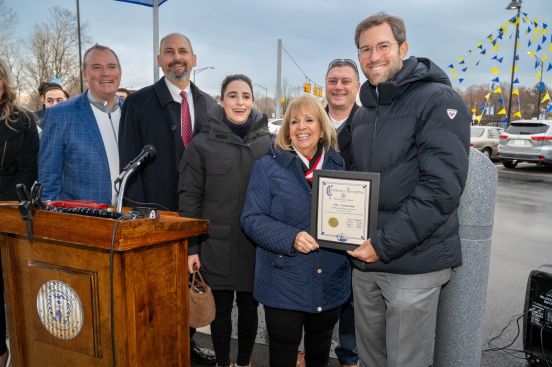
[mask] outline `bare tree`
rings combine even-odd
[[[17,14],[6,4],[5,0],[0,0],[0,49],[4,52],[4,46],[8,43],[12,43],[13,30],[18,21]]]
[[[268,118],[271,119],[273,115],[274,113],[275,115],[275,99],[270,97],[266,97],[263,92],[261,96],[256,96],[256,98],[254,104],[255,109],[260,112],[267,115]]]
[[[57,6],[50,9],[50,17],[45,21],[35,25],[28,41],[30,57],[24,65],[23,69],[29,88],[32,92],[36,91],[41,82],[55,78],[62,78],[64,87],[72,94],[78,93],[79,77],[79,62],[77,28],[77,20],[75,15],[69,10]],[[83,44],[89,43],[89,38],[86,32],[86,23],[81,28],[81,38]]]
[[[282,115],[285,114],[287,107],[291,101],[302,93],[302,87],[300,86],[294,86],[290,85],[290,83],[288,79],[284,79],[283,81],[282,88],[282,97],[284,98],[284,102],[282,105]],[[280,100],[275,102],[280,103]]]
[[[475,110],[474,115],[482,115],[480,123],[484,124],[500,122],[504,120],[507,116],[504,114],[497,114],[502,110],[507,110],[509,93],[509,83],[503,83],[498,86],[495,85],[492,90],[490,84],[473,85],[462,91],[458,91],[463,98],[466,105],[470,111]],[[512,120],[519,119],[519,115],[514,115],[519,111],[522,118],[529,118],[535,114],[537,98],[537,86],[531,89],[524,86],[514,86],[516,91],[512,97]],[[482,106],[491,107],[487,110],[491,113],[482,113]],[[496,90],[500,86],[501,94]]]
[[[7,63],[11,70],[15,62],[14,54],[11,52],[16,48],[14,47],[15,41],[13,38],[13,28],[17,25],[18,21],[17,15],[5,2],[5,0],[0,0],[0,54]]]
[[[18,97],[19,99],[22,88],[22,71],[23,67],[21,61],[22,60],[21,55],[22,55],[21,46],[22,41],[14,38],[14,30],[19,20],[17,13],[6,4],[5,0],[0,0],[0,56],[7,64],[11,71],[13,79],[17,87]]]
[[[21,49],[16,42],[10,42],[10,43],[2,45],[2,50],[0,51],[4,58],[4,59],[11,71],[12,77],[14,82],[17,87],[18,98],[20,98],[21,93],[23,85],[23,70],[22,57],[22,53]]]

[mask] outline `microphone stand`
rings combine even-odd
[[[114,183],[115,185],[120,182],[119,189],[119,195],[117,199],[117,209],[116,207],[117,212],[122,213],[122,212],[124,193],[128,179],[137,168],[139,166],[135,165],[131,165],[128,169],[124,170],[115,181]]]
[[[114,182],[114,187],[116,191],[116,185],[120,182],[119,189],[119,195],[117,199],[117,212],[122,213],[124,193],[128,179],[146,159],[155,156],[156,152],[155,148],[151,145],[147,145],[142,149],[141,153],[126,166]]]
[[[32,206],[34,199],[29,192],[25,184],[20,183],[16,185],[16,191],[18,196],[20,200],[18,207],[22,218],[25,222],[26,230],[28,239],[31,241],[33,240],[31,225],[32,220],[33,222],[32,210]],[[35,187],[33,184],[33,193],[35,193]]]

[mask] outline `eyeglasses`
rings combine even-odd
[[[338,58],[331,61],[328,66],[328,71],[334,67],[342,66],[346,66],[347,65],[352,67],[358,72],[357,66],[355,62],[351,59]]]
[[[366,59],[370,57],[374,51],[375,50],[379,56],[385,56],[389,54],[391,50],[391,46],[394,44],[399,44],[396,42],[382,42],[374,46],[367,46],[361,47],[358,51],[359,58],[364,59]]]

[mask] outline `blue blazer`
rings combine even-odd
[[[111,203],[112,191],[112,185],[107,155],[98,125],[85,92],[80,95],[46,110],[39,154],[39,180],[43,185],[43,191],[42,198],[46,200],[77,199],[88,200],[96,202]]]

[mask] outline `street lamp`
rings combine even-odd
[[[207,66],[209,67],[198,68],[200,69],[194,69],[193,72],[193,82],[195,85],[195,78],[196,74],[197,74],[203,71],[210,69],[216,69],[212,66]]]
[[[520,15],[522,3],[522,0],[517,1],[513,0],[506,8],[506,10],[517,10],[515,36],[513,55],[512,69],[511,76],[509,96],[508,107],[508,112],[507,116],[508,120],[507,123],[510,124],[511,118],[512,97],[513,93],[513,86],[517,53],[517,48],[519,33],[519,25],[521,20]]]
[[[262,85],[258,84],[255,83],[254,86],[257,86],[264,89],[265,91],[265,111],[268,117],[268,89]]]
[[[535,54],[535,58],[539,61],[540,65],[540,80],[538,86],[538,91],[537,112],[537,119],[541,118],[540,117],[540,111],[541,95],[543,72],[543,68],[544,64],[542,59],[540,58]],[[530,54],[530,52],[527,53]]]

